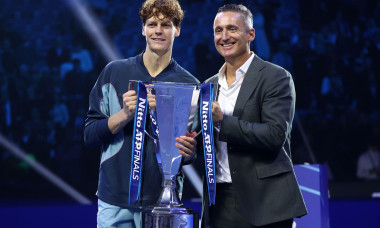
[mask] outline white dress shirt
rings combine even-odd
[[[223,65],[219,71],[218,75],[219,91],[218,101],[220,105],[222,111],[224,115],[232,116],[238,95],[245,75],[254,57],[254,53],[251,51],[251,56],[236,72],[236,80],[229,86],[228,86],[225,73],[226,71],[226,64]],[[219,141],[216,136],[216,156],[216,183],[232,183],[228,159],[227,142]]]

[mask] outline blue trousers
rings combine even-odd
[[[106,203],[98,199],[98,205],[97,224],[97,228],[141,228],[141,210],[137,209],[131,209],[123,208]]]

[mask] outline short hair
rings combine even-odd
[[[179,26],[184,16],[184,12],[181,7],[178,1],[179,0],[147,0],[143,3],[142,7],[139,12],[143,23],[144,25],[148,19],[153,16],[154,17],[159,18],[159,14],[161,14],[167,19],[171,20],[176,27]]]
[[[243,17],[245,24],[248,30],[253,28],[253,17],[251,12],[248,8],[241,4],[237,5],[238,4],[227,4],[219,8],[217,14],[219,13],[226,12],[235,12],[240,13]]]

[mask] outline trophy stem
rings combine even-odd
[[[160,207],[164,207],[169,208],[181,206],[182,204],[179,198],[178,193],[176,189],[176,177],[175,175],[170,178],[172,179],[164,179],[163,182],[163,189],[156,205],[158,205]]]
[[[158,201],[155,206],[151,206],[145,209],[142,213],[142,228],[197,228],[199,223],[199,218],[198,214],[191,209],[184,206],[179,199],[178,194],[176,190],[176,175],[170,177],[170,179],[165,179],[163,182],[163,190]]]

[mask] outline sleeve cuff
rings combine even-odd
[[[113,135],[108,126],[108,117],[107,119],[103,119],[99,121],[98,126],[98,134],[99,138],[103,139],[105,141],[111,141],[113,137]]]

